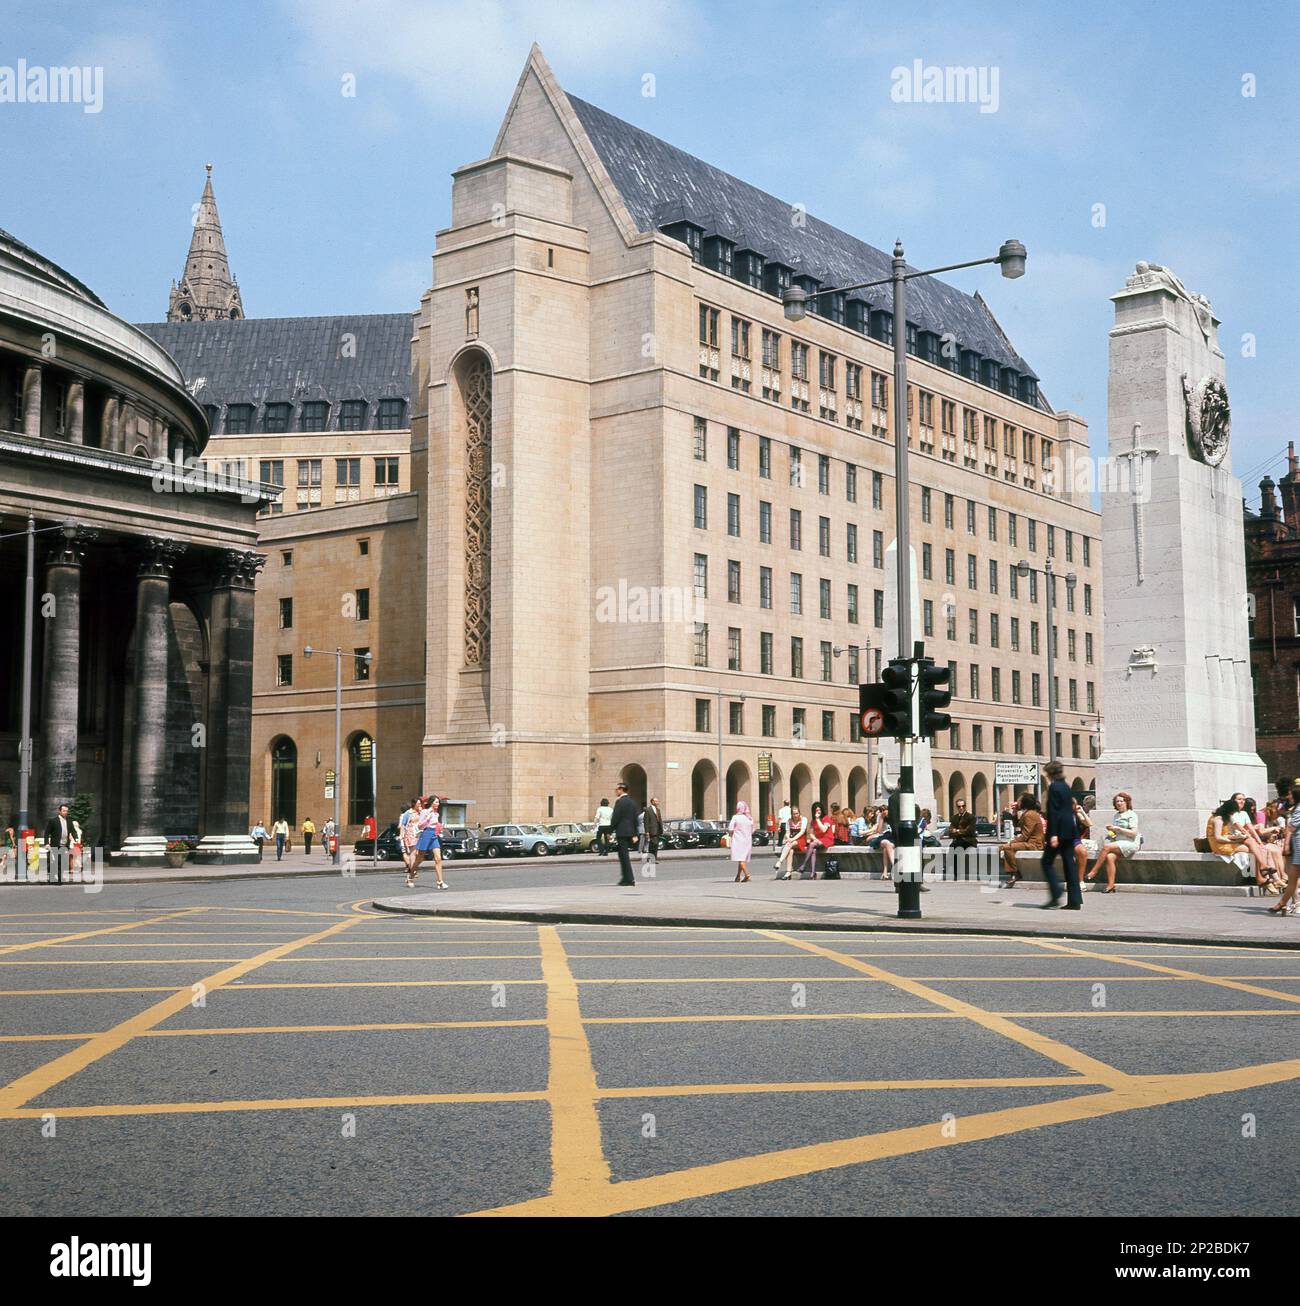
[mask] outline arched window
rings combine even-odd
[[[348,749],[349,766],[348,813],[348,825],[360,825],[367,816],[376,815],[374,811],[374,750],[371,736],[359,733],[350,741]]]
[[[271,824],[283,818],[291,827],[296,827],[297,767],[297,751],[295,743],[287,737],[281,737],[272,746],[271,811],[266,814],[254,814],[254,819],[269,819]]]

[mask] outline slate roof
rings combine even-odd
[[[329,429],[335,429],[340,400],[365,399],[373,415],[381,398],[401,398],[409,404],[412,320],[411,313],[146,323],[139,327],[170,353],[180,367],[197,402],[206,407],[248,402],[259,409],[254,429],[260,429],[261,406],[272,401],[295,404],[295,421],[290,430],[296,429],[297,406],[306,401],[325,400],[332,404]],[[347,345],[348,336],[355,338],[355,346]]]
[[[742,247],[792,267],[797,275],[810,275],[829,287],[890,276],[890,255],[808,214],[804,228],[795,227],[791,220],[793,206],[570,94],[569,101],[640,231],[654,231],[678,221],[689,221]],[[1030,365],[1016,352],[981,298],[969,295],[935,278],[925,277],[908,282],[908,320],[922,330],[954,336],[960,348],[971,350],[1037,380]],[[886,311],[891,308],[892,291],[886,286],[853,294]]]

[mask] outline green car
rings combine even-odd
[[[564,822],[561,823],[549,823],[544,827],[549,831],[564,838],[566,842],[576,842],[576,848],[570,850],[585,853],[592,851],[596,838],[595,824]]]

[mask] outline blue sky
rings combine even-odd
[[[1276,471],[1300,409],[1300,372],[1295,362],[1300,174],[1300,5],[1284,0],[1111,3],[731,3],[496,0],[267,0],[261,4],[59,3],[18,7],[13,5],[0,34],[0,63],[102,65],[105,103],[96,115],[74,105],[0,104],[0,224],[77,274],[128,320],[159,320],[188,245],[190,215],[210,159],[230,256],[250,316],[413,310],[428,279],[435,232],[449,222],[450,171],[487,154],[532,40],[537,40],[565,88],[885,249],[901,235],[913,264],[932,265],[983,256],[1014,234],[1031,252],[1027,276],[1007,283],[991,268],[953,276],[956,285],[983,292],[1055,405],[1084,415],[1099,453],[1105,442],[1108,299],[1141,258],[1169,265],[1219,313],[1234,410],[1234,467],[1254,500],[1262,463]],[[997,112],[970,104],[894,103],[890,71],[918,59],[929,65],[984,66],[998,71]],[[1242,357],[1245,334],[1254,335],[1255,357]]]

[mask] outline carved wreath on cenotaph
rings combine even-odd
[[[1186,373],[1182,375],[1182,382],[1187,410],[1187,420],[1194,450],[1201,460],[1211,466],[1218,466],[1226,455],[1230,440],[1230,407],[1226,386],[1219,378],[1207,374],[1193,387]]]

